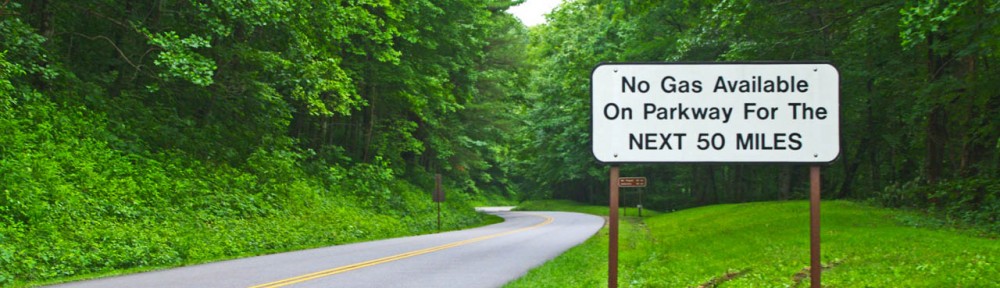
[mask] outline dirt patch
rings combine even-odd
[[[793,283],[791,287],[795,288],[799,287],[803,283],[805,279],[809,278],[810,276],[811,267],[805,267],[797,273],[792,276]],[[826,265],[822,265],[822,272],[827,270],[835,267],[841,264],[842,260],[838,259],[831,262]]]
[[[710,288],[717,287],[717,285],[736,278],[746,274],[750,272],[750,269],[746,269],[742,270],[732,270],[721,276],[713,278],[707,282],[706,282],[696,287],[700,288]]]

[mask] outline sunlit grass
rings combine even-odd
[[[808,226],[808,202],[797,201],[720,205],[684,210],[647,219],[628,218],[622,224],[619,285],[623,287],[693,287],[713,282],[722,287],[808,287],[809,281],[805,268],[809,265]],[[831,287],[1000,287],[1000,241],[942,228],[912,227],[899,219],[920,216],[905,212],[876,208],[845,201],[825,201],[822,207],[823,264],[829,267],[823,274],[823,285]],[[603,286],[607,278],[607,235],[605,231],[511,284],[507,287],[588,287]]]

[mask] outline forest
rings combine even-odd
[[[607,166],[596,164],[585,141],[590,134],[590,71],[602,62],[693,62],[818,61],[833,64],[840,72],[840,159],[823,169],[824,199],[856,199],[896,207],[911,207],[937,212],[956,222],[985,224],[997,229],[1000,182],[1000,93],[1000,67],[996,64],[1000,55],[1000,4],[995,1],[765,1],[568,1],[548,15],[548,23],[531,29],[529,62],[533,65],[526,97],[530,107],[524,115],[529,138],[518,154],[520,192],[530,197],[553,197],[594,203],[607,202]],[[648,176],[650,183],[643,195],[644,206],[668,210],[718,203],[804,199],[808,190],[808,167],[800,165],[711,165],[649,164],[622,166],[622,176]],[[636,203],[637,192],[627,192],[624,203]]]
[[[446,230],[487,222],[470,208],[473,204],[538,199],[566,199],[595,204],[607,203],[607,166],[596,161],[590,150],[590,71],[601,62],[686,62],[821,61],[836,66],[841,76],[840,159],[824,168],[824,199],[846,199],[925,211],[952,223],[1000,231],[1000,58],[1000,2],[985,0],[756,1],[752,0],[658,1],[568,0],[547,15],[548,23],[527,28],[506,10],[519,0],[169,1],[96,0],[92,1],[0,0],[0,279],[0,284],[35,282],[117,270],[181,265],[246,255],[434,231],[430,194],[434,174],[443,174],[448,191]],[[622,166],[623,175],[649,177],[643,205],[663,212],[709,204],[805,198],[808,187],[807,166],[735,164],[691,165],[646,165]]]

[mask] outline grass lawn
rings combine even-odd
[[[808,201],[768,202],[710,206],[679,211],[644,219],[625,217],[621,225],[619,280],[620,287],[696,287],[701,285],[727,287],[808,287],[809,248],[808,243]],[[829,287],[1000,287],[1000,240],[978,236],[968,231],[926,227],[922,224],[933,221],[914,221],[923,217],[909,212],[878,208],[846,201],[825,201],[822,205],[822,257],[824,266],[823,285]],[[607,232],[605,228],[594,237],[506,286],[512,287],[603,287],[607,280]],[[601,210],[596,206],[589,208],[558,204],[572,211]]]

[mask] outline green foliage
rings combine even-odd
[[[41,48],[46,39],[40,35],[33,33],[30,27],[18,18],[6,17],[2,17],[0,21],[0,49],[9,63],[5,69],[8,77],[18,75],[22,73],[41,74],[48,78],[55,77],[55,72],[45,68],[43,62],[47,57]],[[16,78],[7,78],[8,82]],[[16,2],[12,6],[17,7]]]
[[[508,101],[519,98],[526,30],[511,15],[501,12],[513,3],[472,0],[430,1],[188,1],[146,2],[104,0],[96,1],[14,1],[0,5],[0,134],[0,256],[0,284],[30,284],[123,270],[142,270],[295,249],[436,231],[436,205],[431,202],[429,181],[435,172],[444,174],[449,197],[443,205],[443,230],[458,229],[497,220],[475,213],[468,203],[514,194],[506,165],[522,103]]]
[[[2,283],[23,283],[124,269],[172,266],[232,257],[414,234],[436,231],[433,207],[428,192],[396,179],[384,162],[376,165],[361,164],[350,169],[347,177],[333,175],[344,168],[331,168],[329,174],[310,175],[303,172],[300,154],[287,151],[258,151],[249,159],[244,169],[198,162],[180,154],[125,155],[92,138],[103,129],[102,117],[81,109],[55,109],[55,104],[44,101],[37,103],[23,103],[13,116],[0,118],[0,131],[11,133],[0,142],[5,152],[0,160],[1,215],[0,260],[4,266]],[[454,229],[482,223],[484,217],[474,213],[463,196],[450,197],[445,210],[444,229]],[[333,187],[326,186],[316,179],[338,178]]]
[[[621,223],[619,245],[619,287],[691,287],[712,283],[725,287],[803,287],[808,285],[809,247],[808,202],[796,201],[712,206],[684,210],[645,219],[627,218]],[[996,257],[1000,251],[995,239],[983,238],[948,229],[910,226],[903,218],[926,219],[922,216],[902,211],[876,208],[845,201],[825,201],[822,206],[823,275],[823,284],[837,287],[902,286],[941,287],[989,285],[1000,273]],[[506,287],[556,287],[599,286],[606,282],[607,244],[606,229],[598,235],[511,283]]]
[[[948,225],[969,225],[980,228],[991,234],[1000,234],[1000,182],[996,179],[972,178],[940,182],[933,185],[923,185],[913,182],[889,186],[875,196],[881,205],[892,207],[902,207],[919,209],[944,220]]]
[[[22,75],[25,72],[18,66],[6,61],[5,57],[7,53],[4,51],[0,53],[0,110],[5,111],[10,111],[16,103],[16,100],[13,96],[15,89],[10,80],[11,78]]]
[[[205,48],[212,47],[209,43],[212,38],[206,39],[196,35],[191,35],[182,39],[174,31],[168,31],[164,33],[158,33],[147,36],[151,45],[157,46],[164,51],[159,53],[153,63],[158,66],[166,68],[166,71],[161,72],[160,76],[167,78],[176,78],[186,80],[196,85],[204,87],[212,84],[213,80],[212,77],[214,72],[217,68],[215,63],[209,59],[192,51],[192,49]]]

